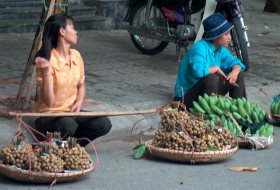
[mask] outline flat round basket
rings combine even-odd
[[[147,152],[152,156],[163,159],[181,162],[194,163],[211,163],[221,161],[227,159],[235,153],[238,149],[238,147],[223,151],[216,151],[196,152],[190,152],[173,150],[162,148],[158,148],[152,145],[152,141],[149,141],[145,144],[147,144]]]
[[[249,140],[245,137],[236,137],[236,140],[238,144],[238,147],[241,148],[250,149],[254,147],[253,144],[251,144]]]
[[[30,170],[24,170],[2,164],[0,164],[0,173],[6,176],[15,180],[27,182],[38,183],[52,183],[55,179],[57,183],[58,182],[63,182],[79,180],[82,177],[89,175],[94,169],[94,167],[92,163],[90,167],[90,168],[86,170],[77,171],[73,171],[61,173],[38,172],[28,171]]]
[[[277,122],[280,122],[280,115],[271,114],[273,120]]]

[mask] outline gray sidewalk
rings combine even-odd
[[[86,109],[94,111],[124,111],[143,110],[155,108],[164,105],[172,98],[178,65],[174,44],[170,44],[165,51],[157,55],[149,56],[143,55],[135,49],[126,31],[111,30],[113,31],[82,31],[78,33],[78,43],[75,48],[79,50],[84,59],[86,71],[87,94],[88,102]],[[246,13],[245,18],[245,23],[249,26],[248,35],[252,46],[249,50],[251,65],[250,71],[246,73],[246,83],[248,98],[251,101],[259,104],[268,112],[271,101],[271,97],[280,93],[280,43],[279,39],[280,19],[280,15],[275,14],[263,13],[262,11],[264,4],[261,0],[255,1],[254,4],[250,4],[249,0],[243,1]],[[34,36],[33,32],[23,34],[0,34],[0,56],[1,68],[0,79],[11,78],[16,78],[20,79],[25,67]],[[112,131],[106,136],[101,139],[108,139],[129,135],[132,125],[145,115],[132,115],[130,116],[115,116],[110,118],[113,125]],[[0,141],[11,135],[16,127],[16,122],[1,118],[2,132],[5,136],[0,136]],[[0,98],[17,95],[18,85],[0,85]],[[142,121],[137,126],[143,127],[143,131],[155,127],[160,119],[155,115]],[[267,30],[270,32],[266,35],[260,37],[258,34]],[[15,128],[10,128],[12,124]]]

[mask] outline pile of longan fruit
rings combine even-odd
[[[11,165],[26,170],[30,170],[38,172],[42,171],[49,172],[61,172],[65,170],[84,170],[90,168],[90,157],[84,148],[77,144],[75,138],[69,138],[67,142],[55,144],[51,143],[51,144],[45,142],[34,146],[23,141],[18,142],[18,141],[12,143],[0,150],[0,163],[7,165]]]
[[[235,135],[228,130],[224,128],[214,128],[208,125],[205,121],[201,119],[191,115],[187,112],[182,110],[176,109],[168,109],[160,112],[161,116],[160,128],[156,131],[154,139],[151,145],[161,148],[165,148],[175,150],[191,152],[191,151],[198,152],[205,152],[210,148],[214,148],[217,150],[222,150],[226,146],[236,144]]]

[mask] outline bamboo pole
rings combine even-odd
[[[115,116],[128,115],[132,115],[145,114],[154,113],[158,112],[157,109],[153,109],[149,110],[131,111],[120,111],[102,112],[69,112],[51,113],[34,113],[30,112],[26,113],[12,112],[8,112],[9,116],[19,116],[26,117],[24,116],[31,117],[63,117],[61,116],[68,117],[90,117],[109,116]]]
[[[29,86],[33,84],[34,83],[35,85],[35,67],[33,63],[37,52],[40,48],[41,47],[44,24],[49,17],[54,14],[63,12],[62,11],[57,4],[62,3],[62,0],[49,0],[50,2],[47,13],[46,13],[44,7],[42,10],[39,23],[37,29],[29,57],[24,71],[20,86],[18,92],[16,100],[16,104],[18,109],[27,109],[27,105],[28,106],[26,102],[29,102],[31,99],[31,92],[32,88]],[[27,84],[29,83],[30,85]]]
[[[28,90],[26,86],[28,82],[29,76],[30,78],[30,73],[32,73],[34,69],[33,62],[36,50],[36,53],[40,45],[39,42],[41,40],[42,30],[42,26],[44,22],[45,13],[45,9],[43,7],[42,10],[38,26],[35,35],[30,53],[29,54],[28,60],[22,77],[20,86],[18,92],[16,102],[17,102],[17,106],[18,108],[22,108],[25,100],[29,98],[30,97],[24,97],[24,93]],[[23,97],[24,99],[24,100],[22,99]],[[26,94],[25,96],[27,96]]]

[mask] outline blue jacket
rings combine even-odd
[[[238,58],[234,57],[228,50],[228,49],[222,46],[215,51],[214,47],[211,42],[203,39],[193,45],[188,51],[181,62],[178,72],[177,77],[175,88],[175,95],[180,98],[188,92],[201,78],[206,77],[209,73],[209,68],[213,66],[219,66],[223,71],[226,74],[230,73],[234,65],[240,65],[243,71],[245,67]]]

